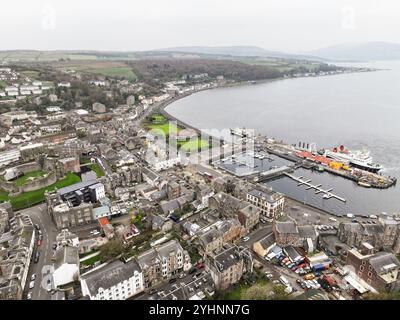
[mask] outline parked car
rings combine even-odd
[[[205,264],[203,263],[198,263],[196,266],[197,269],[201,269],[205,268]]]
[[[169,281],[170,284],[174,283],[178,280],[175,278],[171,278]]]
[[[315,275],[311,273],[310,273],[304,276],[305,281],[306,280],[311,280],[315,278]]]
[[[185,277],[186,275],[183,273],[179,275],[179,279],[181,279]]]
[[[244,243],[245,242],[249,240],[250,238],[247,236],[243,238]]]
[[[154,289],[150,289],[148,293],[149,295],[153,295],[153,294],[157,293],[157,290],[153,288]]]
[[[35,228],[36,230],[40,230],[40,226],[37,224],[35,224]]]
[[[33,299],[32,298],[32,292],[28,292],[26,299],[29,300]]]
[[[35,285],[35,281],[31,281],[29,284],[29,289],[33,289]]]
[[[42,240],[40,239],[38,239],[37,244],[37,246],[41,246],[42,242]]]
[[[36,274],[32,274],[31,277],[31,281],[34,281],[36,278]]]
[[[40,255],[40,251],[37,251],[35,255],[34,262],[34,263],[38,263],[39,261]]]

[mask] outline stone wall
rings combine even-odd
[[[48,173],[48,175],[44,177],[38,178],[30,182],[26,182],[23,186],[16,186],[12,181],[10,182],[0,179],[0,188],[6,191],[15,195],[25,192],[34,191],[48,186],[56,182],[58,177],[55,171],[48,170],[52,167],[52,164],[47,161],[45,163],[45,169]],[[35,162],[32,162],[16,166],[14,168],[24,173],[24,174],[32,171],[36,171],[41,170],[39,163]]]

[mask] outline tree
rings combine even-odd
[[[289,293],[285,292],[285,287],[282,285],[275,285],[273,288],[273,292],[274,294],[272,298],[272,300],[288,300],[288,294]]]
[[[118,256],[124,252],[124,247],[122,241],[119,239],[115,239],[110,241],[104,245],[100,247],[100,256],[102,261],[107,261],[112,259]]]

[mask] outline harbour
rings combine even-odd
[[[265,167],[262,171],[267,171],[272,166],[295,165],[295,175],[311,179],[314,184],[321,184],[327,188],[333,188],[337,194],[347,199],[346,203],[335,199],[325,200],[313,191],[298,187],[295,181],[284,175],[274,176],[261,182],[284,194],[301,202],[335,214],[345,214],[349,212],[377,214],[381,212],[395,213],[400,210],[400,190],[396,185],[396,178],[400,173],[398,162],[400,154],[397,118],[399,101],[397,93],[397,88],[392,80],[400,78],[400,63],[391,63],[360,64],[386,70],[380,72],[348,75],[314,79],[294,79],[237,88],[227,88],[205,91],[180,100],[170,105],[166,111],[181,120],[205,131],[209,130],[240,127],[253,128],[257,133],[279,141],[276,137],[288,141],[288,146],[300,140],[316,142],[320,146],[331,147],[342,144],[352,149],[361,149],[365,147],[370,150],[375,160],[384,166],[381,175],[390,177],[390,183],[382,185],[379,181],[379,175],[371,174],[377,178],[375,185],[341,171],[304,159],[299,159],[292,151],[279,148],[277,143],[267,150],[268,143],[263,147],[269,155],[280,159],[270,163],[264,159]],[[374,84],[378,81],[387,83],[385,98],[375,89]],[[242,105],[248,105],[247,111],[258,117],[243,117]],[[377,117],[373,111],[381,108],[386,110]],[[364,93],[357,96],[353,96],[353,89]],[[331,87],[337,87],[337,92],[332,92]],[[341,130],[336,129],[340,122]],[[301,112],[301,121],[297,115]],[[328,112],[330,117],[324,117]],[[375,134],[371,131],[373,126]]]

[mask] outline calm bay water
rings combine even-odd
[[[400,61],[390,61],[356,65],[384,69],[380,71],[308,78],[303,78],[274,81],[262,84],[211,90],[198,93],[177,101],[166,108],[169,113],[185,122],[202,129],[221,129],[233,127],[254,128],[256,132],[291,143],[306,142],[315,142],[319,148],[329,148],[343,144],[351,149],[368,148],[375,161],[385,165],[383,173],[400,178]],[[347,199],[345,204],[333,199],[323,200],[321,195],[315,195],[313,191],[306,190],[287,178],[284,178],[267,183],[275,189],[301,201],[306,202],[334,213],[376,214],[382,212],[400,212],[400,187],[396,186],[386,190],[364,189],[350,181],[324,173],[316,173],[306,170],[299,170],[295,173],[329,188],[334,188],[333,192]]]

